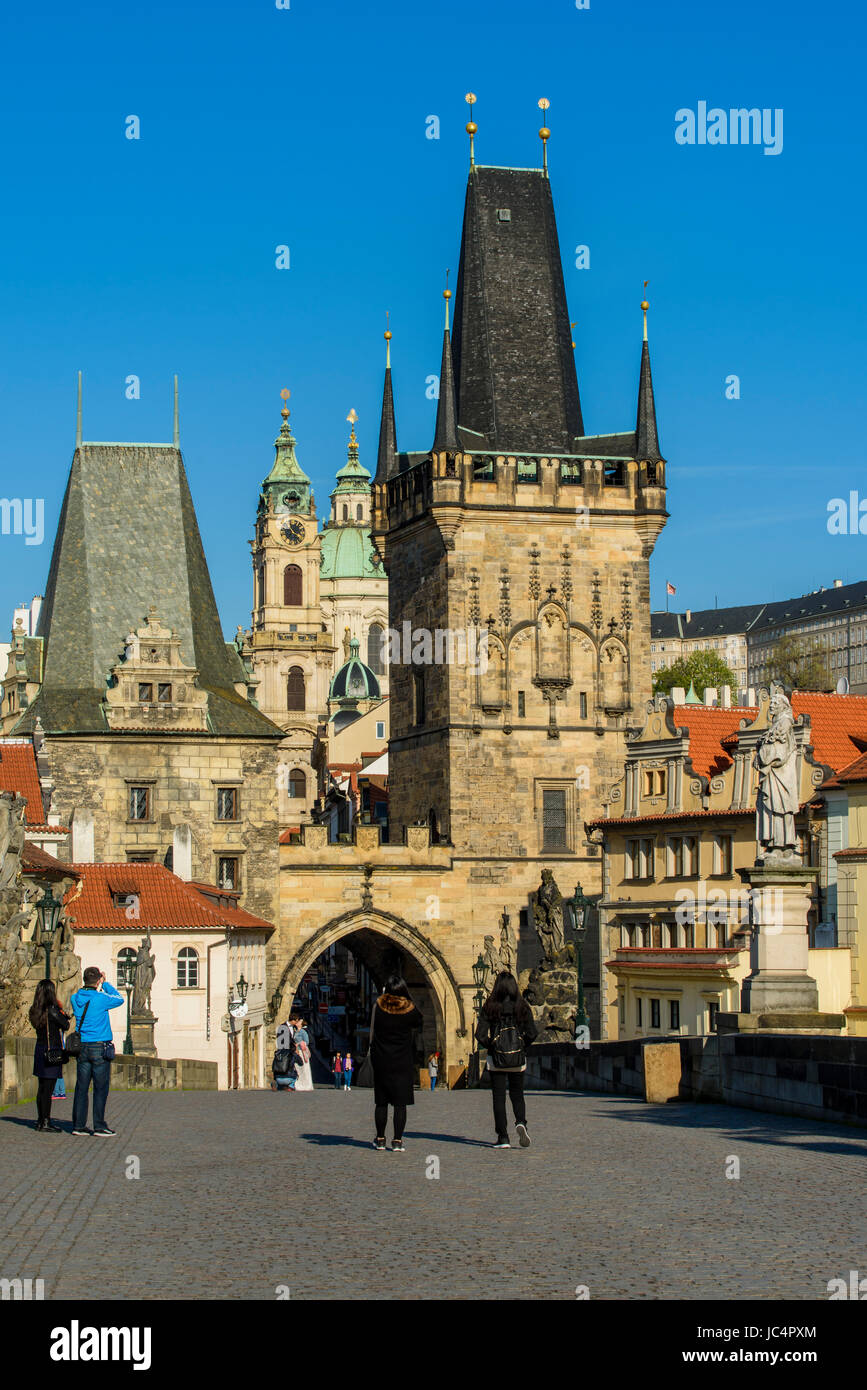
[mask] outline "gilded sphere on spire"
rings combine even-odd
[[[446,288],[443,292],[443,297],[448,301],[452,296],[452,291]]]
[[[392,337],[392,333],[389,329],[384,332],[384,337],[386,341],[390,341]]]
[[[539,135],[542,140],[545,141],[550,137],[551,132],[549,128],[543,126],[539,131]]]
[[[469,135],[473,136],[478,132],[478,127],[476,123],[471,121],[467,123],[466,127],[466,131]]]
[[[649,303],[644,299],[641,303],[641,309],[646,312],[649,308]]]

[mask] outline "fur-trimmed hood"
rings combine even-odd
[[[410,1012],[416,1007],[411,1000],[398,995],[385,993],[377,999],[378,1006],[386,1013],[392,1015],[402,1015]]]

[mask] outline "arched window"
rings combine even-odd
[[[359,521],[363,520],[363,504],[359,503],[356,509],[356,519]]]
[[[264,564],[259,564],[257,570],[258,592],[258,606],[263,607],[265,603],[265,569]]]
[[[122,948],[118,953],[116,966],[117,968],[117,986],[121,987],[125,985],[125,979],[124,968],[127,962],[134,963],[137,955],[136,950],[128,947],[129,948]]]
[[[177,988],[197,988],[199,981],[199,960],[197,951],[189,946],[180,949],[177,962]]]
[[[349,511],[348,504],[343,504],[342,509],[342,520],[349,520]]]
[[[383,651],[383,643],[384,631],[382,626],[377,623],[372,623],[368,631],[367,652],[367,665],[377,675],[383,674],[384,670]]]
[[[283,601],[285,606],[301,606],[303,601],[302,571],[298,565],[287,565],[284,571],[284,597]]]
[[[287,680],[287,711],[304,711],[306,707],[305,700],[305,682],[303,669],[296,666],[289,669]]]
[[[290,799],[302,799],[306,798],[306,779],[303,771],[296,769],[290,773],[288,784],[288,794]]]

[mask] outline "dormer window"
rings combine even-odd
[[[172,685],[169,683],[158,683],[158,703],[171,703],[172,699]]]
[[[666,770],[652,769],[644,770],[644,797],[664,796],[666,792]]]
[[[152,683],[139,683],[138,690],[138,701],[141,703],[149,703],[153,702],[153,687]]]

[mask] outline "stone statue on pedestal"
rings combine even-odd
[[[494,939],[493,935],[486,935],[484,938],[484,946],[483,959],[489,970],[488,985],[492,987],[494,981],[502,968],[500,959],[494,947]]]
[[[760,775],[756,806],[756,832],[759,849],[757,862],[763,862],[770,858],[791,862],[797,860],[794,818],[799,806],[798,761],[794,730],[794,720],[790,702],[782,691],[776,691],[769,702],[770,724],[757,746],[753,762]]]
[[[132,1015],[141,1015],[150,1013],[150,995],[155,975],[155,956],[151,950],[151,939],[149,932],[142,941],[137,954],[131,1008]]]
[[[514,974],[515,950],[514,938],[511,928],[509,915],[505,907],[501,919],[499,954],[500,968]]]
[[[542,872],[542,883],[533,898],[533,911],[534,923],[542,949],[543,957],[546,961],[554,961],[564,945],[563,898],[553,877],[553,870],[545,868]]]

